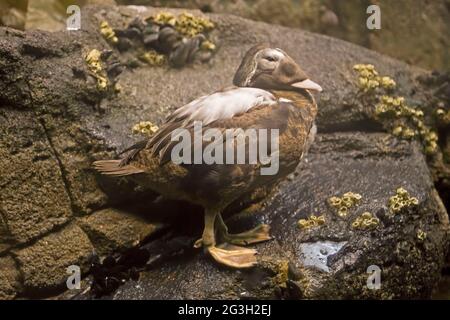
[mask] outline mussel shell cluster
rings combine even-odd
[[[170,24],[164,25],[156,23],[149,19],[145,21],[140,18],[135,18],[126,29],[115,29],[115,33],[118,38],[117,47],[122,52],[138,48],[142,48],[148,50],[153,50],[166,56],[170,65],[174,67],[178,68],[196,61],[205,62],[209,61],[212,55],[212,50],[202,50],[200,45],[207,40],[206,34],[199,33],[191,37],[184,36]]]

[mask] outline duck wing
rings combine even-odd
[[[200,121],[204,127],[205,127],[218,120],[227,120],[247,112],[255,107],[268,106],[276,103],[276,98],[268,91],[255,88],[251,88],[230,87],[220,91],[216,92],[212,94],[203,96],[179,108],[169,115],[154,136],[149,139],[140,142],[128,148],[121,153],[128,153],[120,162],[121,166],[128,165],[142,149],[149,149],[154,156],[160,158],[162,164],[166,163],[167,151],[172,150],[168,146],[173,144],[171,140],[172,132],[178,129],[192,129],[195,121]]]

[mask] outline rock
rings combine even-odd
[[[0,257],[0,300],[13,299],[16,295],[19,290],[20,286],[19,278],[20,276],[19,272],[17,269],[16,264],[12,257],[8,256],[3,256],[5,257]]]
[[[23,284],[27,293],[32,295],[37,293],[41,294],[55,292],[55,290],[64,286],[69,275],[66,271],[69,266],[76,265],[80,267],[82,273],[88,272],[89,267],[88,263],[94,249],[87,235],[77,225],[70,225],[59,231],[51,234],[39,240],[31,246],[14,251],[23,279]]]
[[[381,30],[369,31],[366,27],[366,21],[370,15],[365,13],[370,3],[326,0],[322,1],[307,0],[301,1],[279,0],[275,2],[270,0],[254,0],[232,1],[210,0],[188,0],[184,1],[174,0],[157,1],[151,0],[141,0],[140,4],[147,5],[177,7],[200,9],[205,12],[226,13],[235,15],[254,20],[325,34],[357,44],[410,63],[431,69],[440,69],[449,70],[450,62],[447,52],[450,42],[449,32],[450,28],[448,4],[448,0],[437,0],[429,3],[421,1],[399,0],[394,2],[386,0],[377,2],[381,10]]]
[[[293,178],[283,183],[273,196],[253,215],[236,215],[227,220],[236,233],[262,222],[270,224],[274,240],[255,246],[258,250],[260,265],[250,271],[223,270],[197,252],[195,256],[181,259],[159,269],[146,272],[139,281],[126,283],[113,297],[117,299],[199,299],[274,298],[289,297],[309,299],[357,298],[386,299],[429,297],[440,276],[444,261],[448,242],[448,216],[433,187],[423,155],[416,144],[398,140],[386,134],[378,133],[334,133],[319,135],[305,162],[301,164]],[[395,215],[389,213],[388,200],[400,186],[419,199],[419,206]],[[329,198],[351,191],[362,195],[360,205],[350,209],[347,217],[341,218],[336,214],[336,210],[326,203]],[[376,229],[369,231],[353,229],[352,222],[364,212],[372,212],[380,221]],[[368,269],[373,264],[381,269],[381,290],[371,290],[367,287]],[[297,220],[306,219],[312,215],[325,215],[325,225],[299,230]],[[427,234],[424,240],[418,239],[418,229]]]
[[[159,12],[160,8],[136,11],[128,7],[103,7],[90,6],[82,12],[83,32],[15,31],[0,27],[0,85],[1,159],[0,250],[4,253],[13,252],[23,275],[24,296],[47,296],[56,289],[64,289],[65,269],[70,264],[85,265],[93,247],[88,236],[103,255],[114,249],[121,250],[135,242],[137,233],[153,232],[154,215],[177,217],[171,231],[163,236],[176,239],[180,236],[198,237],[201,227],[201,208],[191,208],[192,214],[186,220],[186,205],[146,210],[145,224],[136,216],[119,217],[137,203],[147,208],[157,196],[124,179],[113,180],[96,176],[90,165],[95,160],[116,157],[120,151],[143,138],[132,134],[132,127],[143,120],[158,125],[173,110],[197,97],[230,85],[233,74],[246,50],[254,44],[268,41],[288,52],[325,91],[320,97],[318,122],[320,137],[300,171],[271,196],[264,206],[234,206],[247,211],[229,218],[229,222],[242,229],[261,219],[271,223],[276,240],[259,246],[261,265],[252,271],[223,270],[194,249],[178,256],[176,245],[165,262],[142,274],[137,291],[132,281],[120,288],[114,297],[207,298],[324,297],[379,298],[428,296],[438,278],[448,244],[448,220],[432,183],[425,160],[415,143],[397,140],[382,132],[382,126],[371,117],[372,106],[358,102],[353,64],[372,62],[380,73],[394,78],[399,88],[395,93],[418,103],[427,102],[430,92],[415,80],[419,76],[426,77],[428,72],[343,41],[292,29],[259,23],[228,15],[208,15],[217,26],[210,35],[217,39],[217,50],[209,62],[179,69],[138,65],[110,75],[105,88],[99,89],[85,61],[86,54],[94,49],[104,52],[102,66],[105,70],[136,58],[132,47],[123,53],[102,38],[99,28],[100,21],[106,20],[114,30],[127,25],[138,15],[144,17]],[[385,214],[388,199],[400,185],[419,200],[419,206],[407,214],[396,216],[393,224]],[[357,192],[364,196],[360,205],[346,221],[336,217],[326,203],[327,198],[347,192]],[[363,289],[368,263],[378,264],[386,276],[383,292]],[[379,228],[372,230],[353,230],[349,225],[366,210],[379,219]],[[298,230],[297,222],[313,213],[325,215],[326,223],[316,230]],[[166,251],[164,239],[157,243],[160,251]],[[405,280],[406,287],[393,279],[397,276]],[[195,231],[183,229],[187,224],[194,224]],[[327,256],[327,265],[323,257],[313,258],[318,252]],[[339,279],[346,284],[346,288],[336,287]],[[410,267],[416,254],[415,269]],[[114,90],[116,82],[122,90]]]
[[[109,208],[92,213],[94,214],[82,218],[77,222],[86,233],[92,242],[97,252],[100,256],[106,255],[112,252],[117,252],[133,246],[137,246],[141,241],[152,234],[160,228],[160,225],[149,223],[138,217],[117,209]]]
[[[72,214],[70,201],[60,167],[59,160],[55,155],[52,144],[47,135],[45,127],[35,117],[31,111],[20,111],[9,108],[1,108],[0,113],[0,170],[2,174],[0,178],[1,191],[0,196],[0,210],[2,218],[0,223],[5,231],[0,234],[0,249],[19,243],[24,243],[36,238],[65,223],[70,219]]]

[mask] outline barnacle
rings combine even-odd
[[[393,127],[391,130],[392,134],[405,139],[409,139],[417,137],[421,140],[424,147],[424,151],[428,154],[433,154],[437,149],[437,143],[438,137],[436,133],[432,131],[429,127],[425,125],[423,121],[424,113],[422,110],[408,106],[403,97],[393,97],[384,95],[380,97],[380,101],[375,108],[375,118],[382,119],[391,120]],[[394,125],[400,121],[401,125]]]
[[[200,46],[202,50],[206,50],[213,51],[216,49],[216,45],[212,42],[208,40],[206,40],[202,42],[201,46]]]
[[[443,109],[444,105],[441,105],[443,106],[439,108],[435,111],[436,115],[438,121],[443,123],[445,124],[449,124],[450,122],[450,109],[446,109],[448,110],[446,111]]]
[[[132,131],[135,134],[139,133],[143,134],[147,134],[149,135],[155,133],[159,128],[151,122],[149,121],[143,121],[133,126]]]
[[[120,83],[116,82],[114,86],[114,90],[116,93],[120,93],[122,90],[122,85],[121,87]]]
[[[156,16],[152,17],[153,21],[158,24],[165,25],[170,25],[175,26],[176,22],[176,18],[175,17],[172,13],[166,12],[159,12]]]
[[[91,73],[91,75],[97,79],[97,88],[100,90],[104,90],[107,88],[108,84],[108,79],[104,70],[101,63],[101,53],[98,49],[94,49],[90,51],[89,51],[85,57],[85,60]]]
[[[363,92],[371,92],[380,87],[384,89],[391,89],[395,88],[396,84],[394,80],[388,76],[384,76],[380,77],[372,64],[357,64],[353,66],[354,70],[358,72],[359,76],[358,80],[358,84],[360,88]]]
[[[165,55],[161,54],[154,50],[150,50],[146,52],[139,56],[139,59],[152,66],[159,66],[163,65],[166,61],[166,59]]]
[[[405,189],[401,187],[396,190],[396,194],[395,195],[390,197],[388,203],[389,209],[391,213],[395,214],[400,212],[405,208],[413,206],[417,206],[419,202],[417,198],[415,197],[411,197],[406,189]]]
[[[417,232],[417,237],[419,241],[424,241],[426,239],[427,235],[427,233],[420,229],[418,229]]]
[[[186,12],[179,14],[176,18],[173,14],[166,12],[159,12],[156,16],[152,17],[153,22],[160,25],[169,25],[173,27],[180,33],[185,36],[192,37],[200,33],[209,31],[215,27],[213,22],[211,22],[208,18],[198,17]]]
[[[114,31],[109,25],[107,21],[102,21],[100,24],[100,32],[105,39],[110,42],[114,44],[118,43],[118,39]]]
[[[325,223],[325,219],[324,215],[318,216],[312,215],[307,219],[300,219],[297,224],[300,229],[306,229],[319,226],[324,224]]]
[[[376,228],[379,224],[379,219],[371,214],[370,212],[364,212],[352,222],[352,228],[362,230],[368,230]]]
[[[382,87],[387,89],[391,89],[395,88],[396,84],[394,80],[392,78],[385,76],[383,77],[381,77],[381,85]]]
[[[360,194],[355,193],[351,192],[347,192],[341,197],[334,196],[328,199],[328,203],[333,207],[337,209],[337,212],[338,216],[342,217],[346,217],[350,208],[358,204],[362,198]]]
[[[386,95],[381,95],[383,91],[393,89],[396,87],[395,81],[389,77],[385,76],[379,76],[373,65],[369,64],[355,64],[353,69],[358,72],[358,86],[370,103],[375,101],[374,115],[376,119],[381,121],[393,135],[403,139],[411,139],[415,138],[421,142],[425,153],[429,155],[435,154],[438,149],[438,136],[424,122],[424,112],[418,108],[409,107],[406,103],[404,97],[397,97]],[[436,116],[439,122],[450,123],[450,111],[446,113],[442,107],[444,106],[437,106],[439,107],[436,111]]]

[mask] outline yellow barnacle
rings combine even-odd
[[[339,208],[337,214],[341,217],[346,217],[348,213],[348,207],[344,206],[343,206]]]
[[[352,228],[357,229],[364,230],[368,230],[376,228],[379,224],[379,219],[373,216],[371,212],[365,212],[355,219],[352,224]]]
[[[325,219],[324,215],[318,216],[312,215],[307,219],[300,219],[297,223],[298,227],[301,229],[306,229],[323,225],[325,223]]]
[[[99,90],[103,90],[107,89],[108,85],[108,79],[106,75],[106,73],[103,69],[101,62],[101,53],[98,49],[93,49],[86,54],[85,59],[86,62],[88,66],[89,71],[90,71],[92,76],[96,78],[97,82],[97,87]]]
[[[334,196],[330,198],[329,199],[329,203],[334,207],[338,207],[340,206],[342,201],[341,198]]]
[[[397,195],[401,197],[405,197],[409,195],[408,194],[407,190],[402,187],[398,188],[396,191]]]
[[[143,134],[147,134],[149,135],[155,133],[159,128],[151,122],[149,121],[143,121],[133,126],[132,131],[135,134],[139,133]]]
[[[176,24],[176,20],[175,16],[171,13],[167,12],[160,12],[155,16],[153,17],[153,21],[158,24],[165,25],[170,25],[174,26]]]
[[[389,77],[385,76],[380,78],[382,79],[380,80],[381,84],[382,87],[387,89],[391,89],[395,88],[396,84],[394,80]]]
[[[417,237],[419,241],[424,241],[426,239],[427,235],[427,233],[420,229],[418,229],[417,232]]]
[[[118,39],[114,31],[110,26],[107,21],[102,21],[100,24],[100,32],[105,39],[110,42],[114,44],[118,42]]]
[[[358,204],[362,197],[360,194],[351,192],[345,192],[342,197],[340,197],[334,196],[328,199],[328,203],[333,207],[337,209],[337,215],[341,217],[346,217],[348,213],[350,208]]]
[[[394,128],[392,132],[394,135],[399,136],[402,134],[402,130],[403,130],[402,126],[398,126]]]
[[[106,78],[107,77],[99,76],[97,78],[97,88],[100,90],[105,90],[107,88],[108,82]]]
[[[405,130],[403,130],[402,135],[404,138],[409,139],[414,137],[415,135],[415,131],[410,128],[405,128]]]
[[[373,215],[369,212],[365,212],[360,216],[364,219],[370,219],[372,216]]]
[[[428,138],[429,140],[433,141],[437,141],[438,139],[438,137],[436,133],[432,131],[430,131]]]
[[[154,50],[150,50],[139,56],[139,59],[152,66],[159,66],[163,65],[166,61],[166,59],[165,55],[161,54]]]
[[[216,49],[216,45],[212,42],[208,40],[204,40],[206,41],[203,41],[201,45],[201,49],[204,50],[214,51]]]
[[[389,208],[391,213],[397,213],[401,211],[405,208],[407,208],[412,206],[416,206],[420,203],[416,197],[412,197],[410,196],[408,191],[402,187],[401,187],[396,190],[396,194],[395,195],[390,197],[388,203]]]

